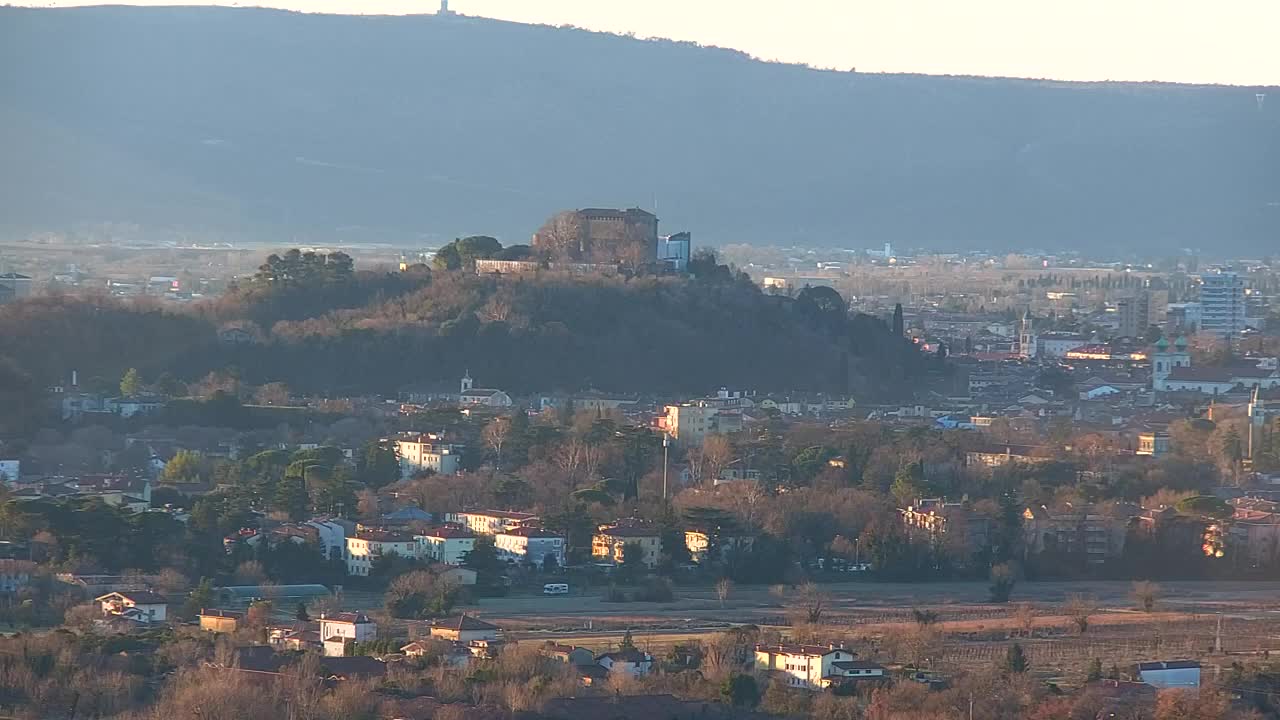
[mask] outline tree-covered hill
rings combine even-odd
[[[550,213],[569,207],[658,205],[666,230],[691,229],[701,244],[740,242],[877,247],[883,242],[936,248],[993,247],[1260,250],[1280,234],[1280,102],[1256,103],[1257,88],[1055,82],[832,72],[756,61],[736,52],[687,44],[467,18],[308,15],[261,9],[115,7],[32,9],[0,7],[0,223],[9,230],[56,229],[81,221],[124,221],[163,236],[176,228],[269,239],[284,236],[429,242],[485,230],[507,243],[524,242]]]
[[[0,349],[7,384],[39,387],[65,381],[72,371],[108,387],[129,368],[137,368],[149,384],[162,376],[191,383],[211,373],[227,373],[249,386],[280,382],[297,391],[322,394],[394,393],[408,385],[452,385],[467,369],[484,384],[517,393],[594,388],[619,392],[707,393],[722,385],[771,391],[806,390],[851,393],[864,397],[893,397],[923,371],[925,359],[881,321],[864,316],[848,316],[843,300],[829,288],[806,290],[795,299],[766,295],[745,276],[709,262],[702,276],[583,276],[547,271],[525,276],[479,276],[465,270],[432,272],[423,267],[389,275],[353,271],[345,255],[315,256],[293,252],[269,260],[256,275],[223,297],[173,313],[149,303],[98,297],[43,298],[0,306],[0,336],[12,341]],[[237,327],[250,342],[221,343],[218,331]]]

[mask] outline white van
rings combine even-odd
[[[549,583],[544,585],[543,591],[544,595],[565,595],[569,593],[569,588],[568,584],[562,583]]]

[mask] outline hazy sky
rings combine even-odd
[[[592,29],[674,38],[741,49],[762,58],[804,62],[818,66],[875,71],[1022,76],[1088,80],[1156,80],[1280,86],[1280,0],[775,0],[451,0],[451,8],[463,14],[551,24],[571,24]],[[222,2],[193,4],[248,5],[260,4],[314,12],[387,13],[433,12],[439,1],[369,0],[252,0],[246,3]],[[137,0],[131,4],[172,5],[173,1]],[[24,3],[63,6],[98,3],[72,2]]]

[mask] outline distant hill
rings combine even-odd
[[[829,72],[755,61],[737,52],[564,29],[464,18],[307,15],[260,9],[140,8],[27,9],[0,7],[0,222],[8,230],[59,229],[77,222],[127,222],[160,232],[178,228],[268,239],[299,237],[430,242],[478,232],[523,242],[551,212],[567,207],[657,205],[664,230],[692,229],[697,243],[741,242],[866,247],[886,242],[935,248],[1008,247],[1267,250],[1280,238],[1280,88],[1260,110],[1252,88],[1073,83]]]

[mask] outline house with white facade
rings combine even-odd
[[[323,654],[328,657],[344,657],[347,653],[347,649],[350,644],[368,642],[377,638],[377,626],[368,616],[361,612],[343,612],[329,615],[322,614],[319,620],[320,629],[319,635],[323,643]]]
[[[408,559],[418,558],[419,545],[413,536],[382,530],[367,530],[357,532],[354,536],[346,538],[346,562],[349,575],[368,576],[373,564],[381,556],[395,554]]]
[[[535,514],[515,511],[487,510],[472,510],[446,513],[445,522],[464,527],[477,534],[492,535],[511,530],[515,528],[538,524],[539,518]]]
[[[803,689],[823,689],[852,678],[866,678],[883,677],[884,669],[876,664],[856,661],[851,651],[835,645],[755,645],[755,666],[757,670],[780,673],[784,678],[788,686]]]
[[[343,558],[346,545],[347,529],[342,523],[331,520],[316,520],[306,521],[305,526],[315,529],[321,555],[327,559],[334,559]]]
[[[99,603],[105,616],[119,617],[145,624],[162,623],[167,620],[167,598],[149,591],[119,591],[109,593],[95,598],[95,602]]]
[[[442,526],[415,536],[421,558],[429,558],[437,562],[452,565],[460,565],[474,548],[476,534],[468,529],[457,526]]]
[[[597,657],[596,662],[610,673],[635,677],[640,677],[648,674],[652,668],[653,658],[649,653],[633,648],[605,653]]]
[[[539,528],[523,526],[501,532],[494,535],[494,543],[500,557],[508,562],[533,564],[540,566],[546,565],[548,557],[554,558],[556,567],[563,567],[565,563],[565,550],[566,542],[564,536]]]
[[[466,446],[445,442],[442,435],[431,433],[407,433],[396,437],[395,447],[400,466],[402,478],[408,478],[418,473],[427,471],[445,475],[457,474],[460,468],[460,456]]]

